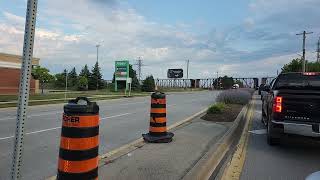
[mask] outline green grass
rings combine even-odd
[[[89,91],[68,91],[67,94],[67,98],[75,98],[80,96],[87,97],[93,97],[90,99],[97,100],[117,99],[125,97],[124,96],[124,92],[123,90],[118,92],[111,91],[108,89],[102,89],[104,90],[100,90],[96,91],[97,90]],[[37,105],[52,104],[63,103],[65,102],[64,97],[65,99],[65,95],[64,90],[47,90],[46,93],[42,95],[43,94],[30,95],[29,99],[30,101],[35,100],[44,100],[40,102],[29,102],[29,106]],[[13,107],[17,106],[16,105],[15,101],[19,100],[17,95],[0,95],[0,102],[14,102],[15,103],[1,104],[0,103],[0,108]],[[166,88],[162,89],[159,89],[159,91],[164,92],[180,92],[199,91],[203,89],[193,89],[173,88]],[[151,92],[132,91],[131,96],[135,97],[140,96],[149,96]],[[51,99],[62,99],[60,100],[54,100],[54,101]],[[101,96],[106,96],[104,97],[99,97]]]
[[[33,102],[29,102],[29,106],[41,105],[52,104],[66,103],[66,101],[64,100],[58,100],[54,101],[49,101]],[[106,97],[98,97],[88,98],[93,101],[103,100],[118,99],[122,98],[126,98],[126,97],[119,95],[120,96]],[[15,103],[10,103],[8,104],[0,104],[0,108],[15,107],[18,105]],[[150,93],[146,94],[146,93],[144,94],[132,94],[132,97],[141,97],[150,95]],[[76,97],[78,97],[77,95]]]
[[[210,106],[207,111],[208,114],[219,114],[223,112],[227,105],[224,103],[217,103],[215,104]]]
[[[101,90],[97,91],[69,91],[67,94],[67,98],[75,98],[81,96],[89,97],[103,95],[116,95],[123,96],[124,94],[124,92],[115,92],[104,90]],[[65,93],[63,92],[56,92],[52,93],[48,93],[41,95],[43,94],[30,95],[30,100],[40,100],[59,99],[64,99],[65,97]],[[0,102],[5,102],[16,101],[18,100],[18,96],[16,95],[0,95]],[[132,92],[132,95],[143,94],[147,95],[151,93],[136,92]]]

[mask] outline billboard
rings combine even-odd
[[[123,60],[125,61],[115,61],[115,79],[117,80],[121,80],[126,81],[129,77],[129,61]]]
[[[183,78],[183,69],[168,69],[167,76],[169,78]]]

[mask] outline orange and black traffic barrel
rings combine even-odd
[[[166,95],[160,92],[156,92],[151,95],[151,102],[150,121],[149,134],[144,134],[142,135],[145,141],[153,143],[166,143],[171,142],[174,135],[173,133],[167,132],[167,128],[166,107]]]
[[[98,165],[99,157],[98,159],[99,143],[99,106],[94,102],[90,102],[87,98],[83,97],[78,97],[77,99],[71,100],[64,106],[64,110],[61,134],[60,147],[59,154],[58,167],[58,171],[57,180],[94,180],[98,179]]]

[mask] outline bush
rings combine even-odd
[[[227,90],[220,93],[217,98],[217,101],[220,102],[227,104],[239,104],[244,105],[248,103],[251,99],[252,94],[251,93],[249,90],[245,89],[237,89],[235,90]]]
[[[215,114],[222,113],[225,108],[226,108],[226,104],[224,103],[217,103],[209,107],[209,109],[207,111],[208,114]]]
[[[143,82],[141,89],[142,91],[147,92],[151,92],[155,91],[155,82],[153,77],[152,75],[147,77],[146,78]]]

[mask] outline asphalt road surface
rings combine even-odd
[[[22,179],[44,179],[49,176],[56,175],[58,154],[61,126],[61,120],[63,109],[63,105],[33,106],[29,108],[28,117],[25,130],[26,133],[23,154]],[[100,154],[108,152],[141,137],[141,134],[148,132],[149,123],[150,97],[138,97],[136,98],[124,99],[109,101],[99,101],[101,122],[100,127]],[[169,125],[182,120],[198,112],[214,102],[218,92],[214,91],[208,92],[201,92],[173,94],[167,96],[167,117]],[[12,153],[13,149],[13,137],[15,129],[16,114],[16,110],[12,108],[10,109],[0,109],[0,180],[9,179],[10,175]]]
[[[257,180],[255,179],[264,180],[303,180],[310,174],[317,171],[320,171],[320,145],[319,141],[312,140],[300,137],[285,137],[280,146],[268,146],[266,139],[266,130],[264,126],[261,122],[261,101],[256,98],[255,115],[250,133],[245,164],[241,176],[241,180]]]

